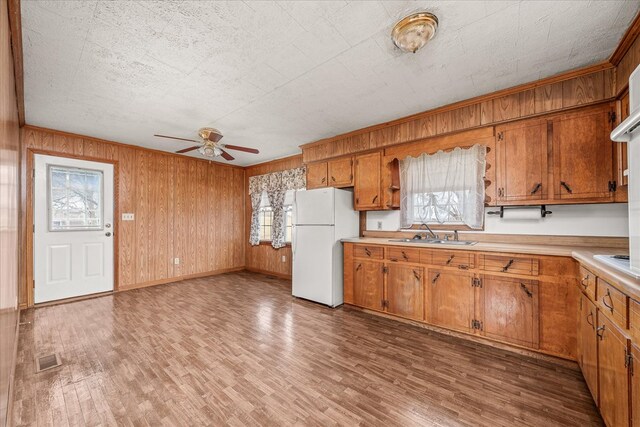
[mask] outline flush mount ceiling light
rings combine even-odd
[[[421,48],[435,35],[438,24],[438,20],[436,16],[427,12],[420,12],[405,17],[395,24],[391,34],[392,39],[397,47],[406,52],[410,52],[414,53]]]

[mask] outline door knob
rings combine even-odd
[[[110,237],[111,236],[111,232],[107,232],[106,231],[105,236]]]

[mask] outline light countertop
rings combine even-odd
[[[572,257],[599,277],[611,283],[633,298],[640,300],[640,280],[636,279],[617,270],[594,258],[595,255],[619,254],[626,254],[627,250],[612,248],[597,248],[570,246],[509,243],[497,243],[479,242],[473,245],[433,244],[406,242],[395,242],[387,238],[360,237],[344,239],[341,242],[372,245],[396,246],[448,250],[512,253]]]

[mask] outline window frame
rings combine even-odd
[[[49,232],[76,232],[99,231],[103,231],[105,228],[104,213],[104,171],[99,169],[84,168],[53,164],[48,164],[46,172],[47,176],[46,182],[47,188],[47,227]],[[98,210],[100,213],[100,225],[92,227],[90,226],[63,228],[54,229],[53,224],[53,219],[52,204],[53,186],[51,174],[52,169],[60,169],[70,171],[90,172],[97,173],[100,177],[100,206]]]
[[[263,229],[265,226],[263,223],[263,215],[266,208],[270,209],[272,222],[273,220],[273,211],[270,206],[262,206],[259,208],[260,220],[260,233],[261,237],[259,243],[261,245],[272,245],[272,239],[262,239],[262,233]],[[291,237],[293,240],[293,230],[292,232],[293,224],[293,205],[285,205],[285,238],[286,240],[287,228],[291,229]],[[285,240],[285,246],[291,246],[292,240],[290,241]],[[272,235],[272,231],[273,223],[268,226],[270,229],[270,235]]]

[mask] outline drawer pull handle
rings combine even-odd
[[[321,180],[322,183],[325,183],[326,182],[326,178],[324,176]]]
[[[611,290],[607,289],[607,294],[604,296],[603,297],[602,301],[605,306],[613,313],[614,309],[613,304],[613,300],[611,296],[610,291]],[[611,303],[611,305],[607,304],[606,299],[608,297]]]
[[[502,272],[506,272],[511,266],[514,263],[514,259],[510,259],[508,263],[502,268]]]
[[[572,190],[566,182],[562,181],[560,183],[562,187],[564,187],[569,194],[572,194]]]
[[[356,271],[358,271],[362,268],[362,264],[360,264],[362,263],[358,264],[357,268],[356,266]]]
[[[371,256],[371,252],[368,248],[364,248],[364,250],[367,256]]]
[[[409,259],[405,252],[403,251],[401,251],[402,256],[405,261],[408,261]]]
[[[588,275],[581,279],[581,285],[586,289],[588,288],[589,284],[584,282],[588,280],[589,280],[590,276]]]
[[[421,278],[420,274],[415,270],[413,270],[414,277],[418,280],[422,279]]]
[[[531,298],[533,295],[533,294],[527,287],[524,283],[520,283],[521,288],[527,295],[527,296]]]
[[[378,198],[378,195],[377,195],[375,196],[374,196],[372,200],[372,204],[375,203]]]
[[[605,325],[601,325],[603,326],[599,326],[596,330],[596,334],[600,340],[603,340],[604,331],[605,329]]]
[[[335,182],[336,182],[336,180],[334,176],[331,176],[332,181]]]
[[[587,315],[586,319],[587,323],[592,326],[592,327],[595,331],[595,326],[593,322],[593,312],[591,312]],[[590,319],[591,317],[591,321]]]
[[[539,191],[542,186],[542,183],[538,183],[531,192],[531,195],[533,195]]]
[[[432,280],[432,284],[435,284],[439,278],[440,277],[440,273],[436,273],[436,274]]]
[[[464,270],[468,270],[469,268],[469,266],[467,265],[462,265],[462,264],[458,266],[459,269]]]
[[[449,265],[453,260],[455,256],[456,255],[451,255],[449,259],[446,261],[446,265]]]

